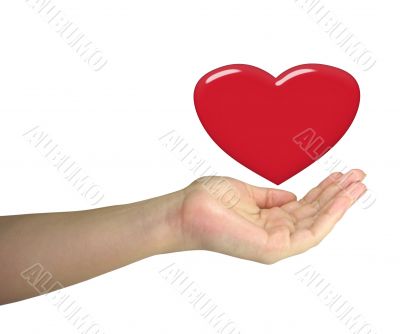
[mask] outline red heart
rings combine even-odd
[[[357,82],[349,73],[331,66],[316,64],[307,64],[294,67],[284,72],[276,78],[259,68],[248,65],[229,65],[213,70],[201,78],[195,87],[194,100],[199,119],[211,138],[230,156],[246,167],[276,184],[280,184],[298,173],[310,165],[336,144],[347,131],[355,117],[359,104],[360,94]]]

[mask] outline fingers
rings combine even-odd
[[[323,210],[326,205],[339,193],[353,183],[361,181],[365,178],[366,174],[361,170],[357,169],[354,169],[341,176],[338,180],[334,182],[323,191],[321,193],[314,201],[318,201],[320,208]]]
[[[300,201],[296,202],[291,202],[286,204],[282,206],[282,210],[283,209],[288,212],[293,214],[297,219],[303,219],[307,217],[316,213],[316,209],[319,207],[318,203],[314,203],[314,202],[322,192],[329,186],[337,180],[343,175],[341,172],[336,172],[331,174],[322,181],[315,187],[310,190]],[[307,207],[308,204],[311,204],[311,207]]]
[[[258,207],[267,209],[265,217],[266,221],[264,228],[268,236],[264,243],[264,247],[260,244],[260,248],[266,250],[262,260],[267,263],[272,263],[289,256],[301,253],[320,243],[334,227],[353,203],[366,191],[365,185],[361,182],[365,177],[365,173],[357,168],[344,174],[340,173],[333,173],[305,195],[300,204],[295,199],[295,195],[287,191],[249,186],[249,190]],[[275,209],[282,212],[276,212],[276,218],[273,214]]]
[[[336,223],[340,220],[349,207],[366,191],[366,187],[362,182],[357,182],[352,184],[345,189],[340,192],[331,202],[327,208],[317,218],[314,224],[310,228],[311,231],[315,239],[313,244],[318,244],[332,229]]]
[[[310,224],[310,220],[305,220],[306,225],[304,229],[301,228],[296,230],[291,237],[291,247],[293,254],[297,254],[303,252],[312,247],[320,243],[321,240],[326,237],[340,219],[349,208],[366,190],[366,186],[360,182],[353,182],[334,196],[325,208],[316,218],[312,224]],[[298,229],[300,226],[296,226]]]
[[[281,206],[286,203],[296,200],[296,195],[290,192],[284,190],[268,188],[258,187],[250,185],[249,186],[250,191],[258,207],[263,208],[270,208],[278,206]]]
[[[366,186],[361,182],[356,182],[351,184],[346,188],[344,189],[338,194],[326,205],[325,209],[321,212],[320,216],[328,215],[335,218],[338,221],[344,214],[354,203],[356,201],[363,195],[366,190]]]
[[[331,174],[322,181],[314,188],[309,191],[299,202],[297,206],[290,203],[285,206],[286,211],[290,212],[295,219],[299,221],[307,218],[312,217],[317,214],[320,208],[320,202],[317,200],[321,194],[329,187],[339,180],[344,175],[340,172],[336,172]]]
[[[343,176],[344,175],[340,172],[336,172],[331,174],[321,182],[316,187],[312,189],[304,196],[302,200],[306,203],[311,203],[316,200],[323,190],[324,190],[329,186],[339,179],[339,178]]]

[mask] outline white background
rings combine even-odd
[[[273,185],[236,162],[219,149],[206,134],[195,113],[192,98],[195,83],[206,72],[220,66],[233,63],[246,63],[261,67],[275,76],[294,65],[313,62],[337,66],[351,73],[358,80],[361,90],[361,106],[352,127],[331,153],[343,162],[342,166],[363,168],[368,174],[366,182],[376,195],[376,203],[369,208],[354,207],[327,238],[317,247],[302,255],[268,266],[207,252],[188,252],[153,257],[69,288],[68,292],[105,333],[216,333],[170,284],[160,276],[159,271],[173,262],[184,271],[230,316],[242,333],[351,333],[309,288],[297,280],[295,273],[310,264],[380,333],[399,333],[398,311],[400,271],[399,219],[397,215],[400,159],[398,80],[400,74],[398,36],[400,27],[397,1],[343,0],[324,0],[325,8],[335,13],[340,21],[376,56],[377,64],[367,72],[331,40],[322,27],[293,0],[273,1],[204,0],[200,1],[64,0],[53,1],[105,55],[109,62],[100,72],[93,71],[38,13],[22,0],[0,2],[1,59],[0,64],[0,215],[86,209],[92,207],[22,135],[31,128],[38,125],[98,183],[105,195],[102,206],[131,202],[177,190],[194,180],[194,175],[172,154],[161,145],[157,138],[174,129],[220,174],[234,177],[250,183],[267,186]],[[44,296],[0,307],[0,333],[80,333]],[[316,163],[280,186],[301,195],[329,173],[320,164]]]

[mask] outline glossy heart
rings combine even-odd
[[[229,65],[213,70],[201,78],[195,87],[194,100],[197,113],[204,128],[217,145],[233,158],[246,167],[276,184],[280,184],[298,173],[313,163],[337,143],[347,131],[354,119],[359,105],[360,94],[357,82],[349,73],[331,66],[316,64],[306,64],[294,67],[284,72],[276,78],[268,73],[256,67],[248,65]]]

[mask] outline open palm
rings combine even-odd
[[[345,174],[339,173],[332,174],[310,191],[301,200],[297,200],[295,195],[287,191],[253,186],[232,178],[210,177],[205,184],[203,177],[184,189],[185,195],[181,212],[181,230],[186,249],[204,249],[264,263],[273,263],[289,256],[301,253],[318,244],[332,229],[352,204],[365,192],[366,188],[362,181],[366,175],[360,170],[352,170]],[[209,189],[214,189],[213,185],[221,184],[221,181],[228,182],[238,196],[238,200],[232,208],[225,206]]]

